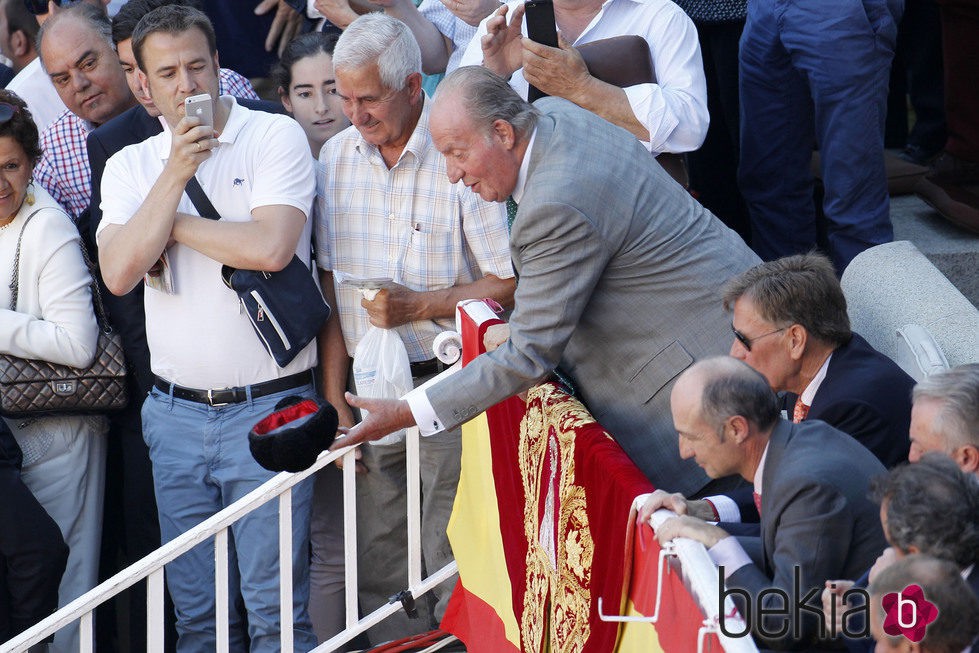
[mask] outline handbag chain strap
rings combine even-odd
[[[90,286],[92,291],[97,321],[101,330],[107,335],[112,332],[112,328],[107,317],[98,281],[97,282],[95,267],[90,258],[83,241],[79,238],[79,244],[85,265],[90,277]],[[28,224],[32,218],[44,208],[52,208],[61,210],[54,207],[39,207],[29,214],[25,220],[18,237],[13,264],[13,274],[9,286],[11,293],[11,299],[10,310],[15,311],[19,292],[19,262],[23,236]]]
[[[9,286],[11,293],[10,311],[16,311],[16,306],[19,293],[19,261],[23,236],[27,226],[30,221],[43,207],[39,207],[27,216],[18,236],[13,265],[12,277]]]

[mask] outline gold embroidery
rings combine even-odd
[[[519,455],[525,502],[525,534],[528,544],[526,563],[526,591],[521,624],[524,651],[568,653],[581,650],[590,633],[589,619],[591,599],[590,578],[594,548],[587,515],[585,489],[575,483],[575,429],[594,421],[580,402],[558,390],[552,383],[532,387],[528,394],[528,411],[522,423]],[[544,514],[543,519],[555,523],[553,541],[556,551],[547,551],[541,543],[552,541],[542,534],[549,526],[541,523],[541,512],[553,487],[549,484],[556,465],[557,490],[553,505],[558,515]],[[553,436],[557,442],[557,451],[548,451]]]

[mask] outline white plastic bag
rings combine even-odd
[[[409,359],[403,341],[396,331],[370,325],[366,333],[357,346],[354,354],[353,371],[357,394],[362,397],[396,399],[401,397],[413,388]],[[392,444],[404,440],[406,431],[400,430],[370,443],[377,444]],[[362,409],[362,413],[366,417],[367,412]]]

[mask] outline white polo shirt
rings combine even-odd
[[[148,287],[145,292],[146,329],[153,373],[176,384],[201,389],[249,385],[304,371],[316,365],[315,342],[311,343],[285,368],[279,368],[260,342],[247,316],[241,312],[236,294],[224,285],[220,275],[222,264],[178,242],[168,250],[173,276],[175,294],[170,295]],[[249,221],[254,208],[271,205],[288,205],[299,209],[309,218],[314,193],[314,173],[306,137],[301,127],[290,117],[249,110],[236,104],[229,95],[219,99],[231,108],[227,123],[219,138],[221,144],[199,168],[195,176],[224,221]],[[124,225],[134,215],[165,166],[170,152],[171,134],[167,131],[117,152],[106,164],[102,184],[102,219],[98,233],[108,224]],[[309,264],[311,220],[307,220],[295,252]],[[185,192],[178,206],[178,212],[199,215]]]

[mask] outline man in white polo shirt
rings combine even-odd
[[[103,218],[97,234],[101,267],[107,287],[118,295],[133,289],[166,251],[171,284],[151,283],[145,291],[146,327],[155,386],[143,406],[143,431],[150,450],[163,540],[171,540],[259,486],[273,475],[253,461],[247,445],[247,431],[287,395],[313,396],[311,368],[316,364],[315,344],[311,344],[288,365],[280,369],[260,344],[234,293],[222,284],[221,264],[247,269],[280,270],[297,254],[308,264],[310,235],[309,211],[314,193],[313,170],[303,129],[287,117],[249,111],[227,96],[218,98],[218,62],[212,25],[202,13],[189,7],[164,6],[144,16],[131,40],[137,64],[146,76],[151,97],[167,123],[168,131],[122,150],[108,161],[103,178]],[[250,651],[279,651],[278,545],[274,530],[278,511],[274,502],[235,523],[231,578],[239,579],[247,613]],[[213,544],[205,543],[168,565],[167,581],[178,613],[179,651],[215,650],[215,616]],[[295,651],[307,651],[316,645],[306,608],[308,596],[308,533],[311,484],[305,482],[293,489],[293,566]],[[206,92],[213,98],[214,130],[184,115],[184,99]],[[218,221],[201,218],[183,190],[194,175],[222,218]],[[232,610],[231,650],[245,650],[245,630]]]

